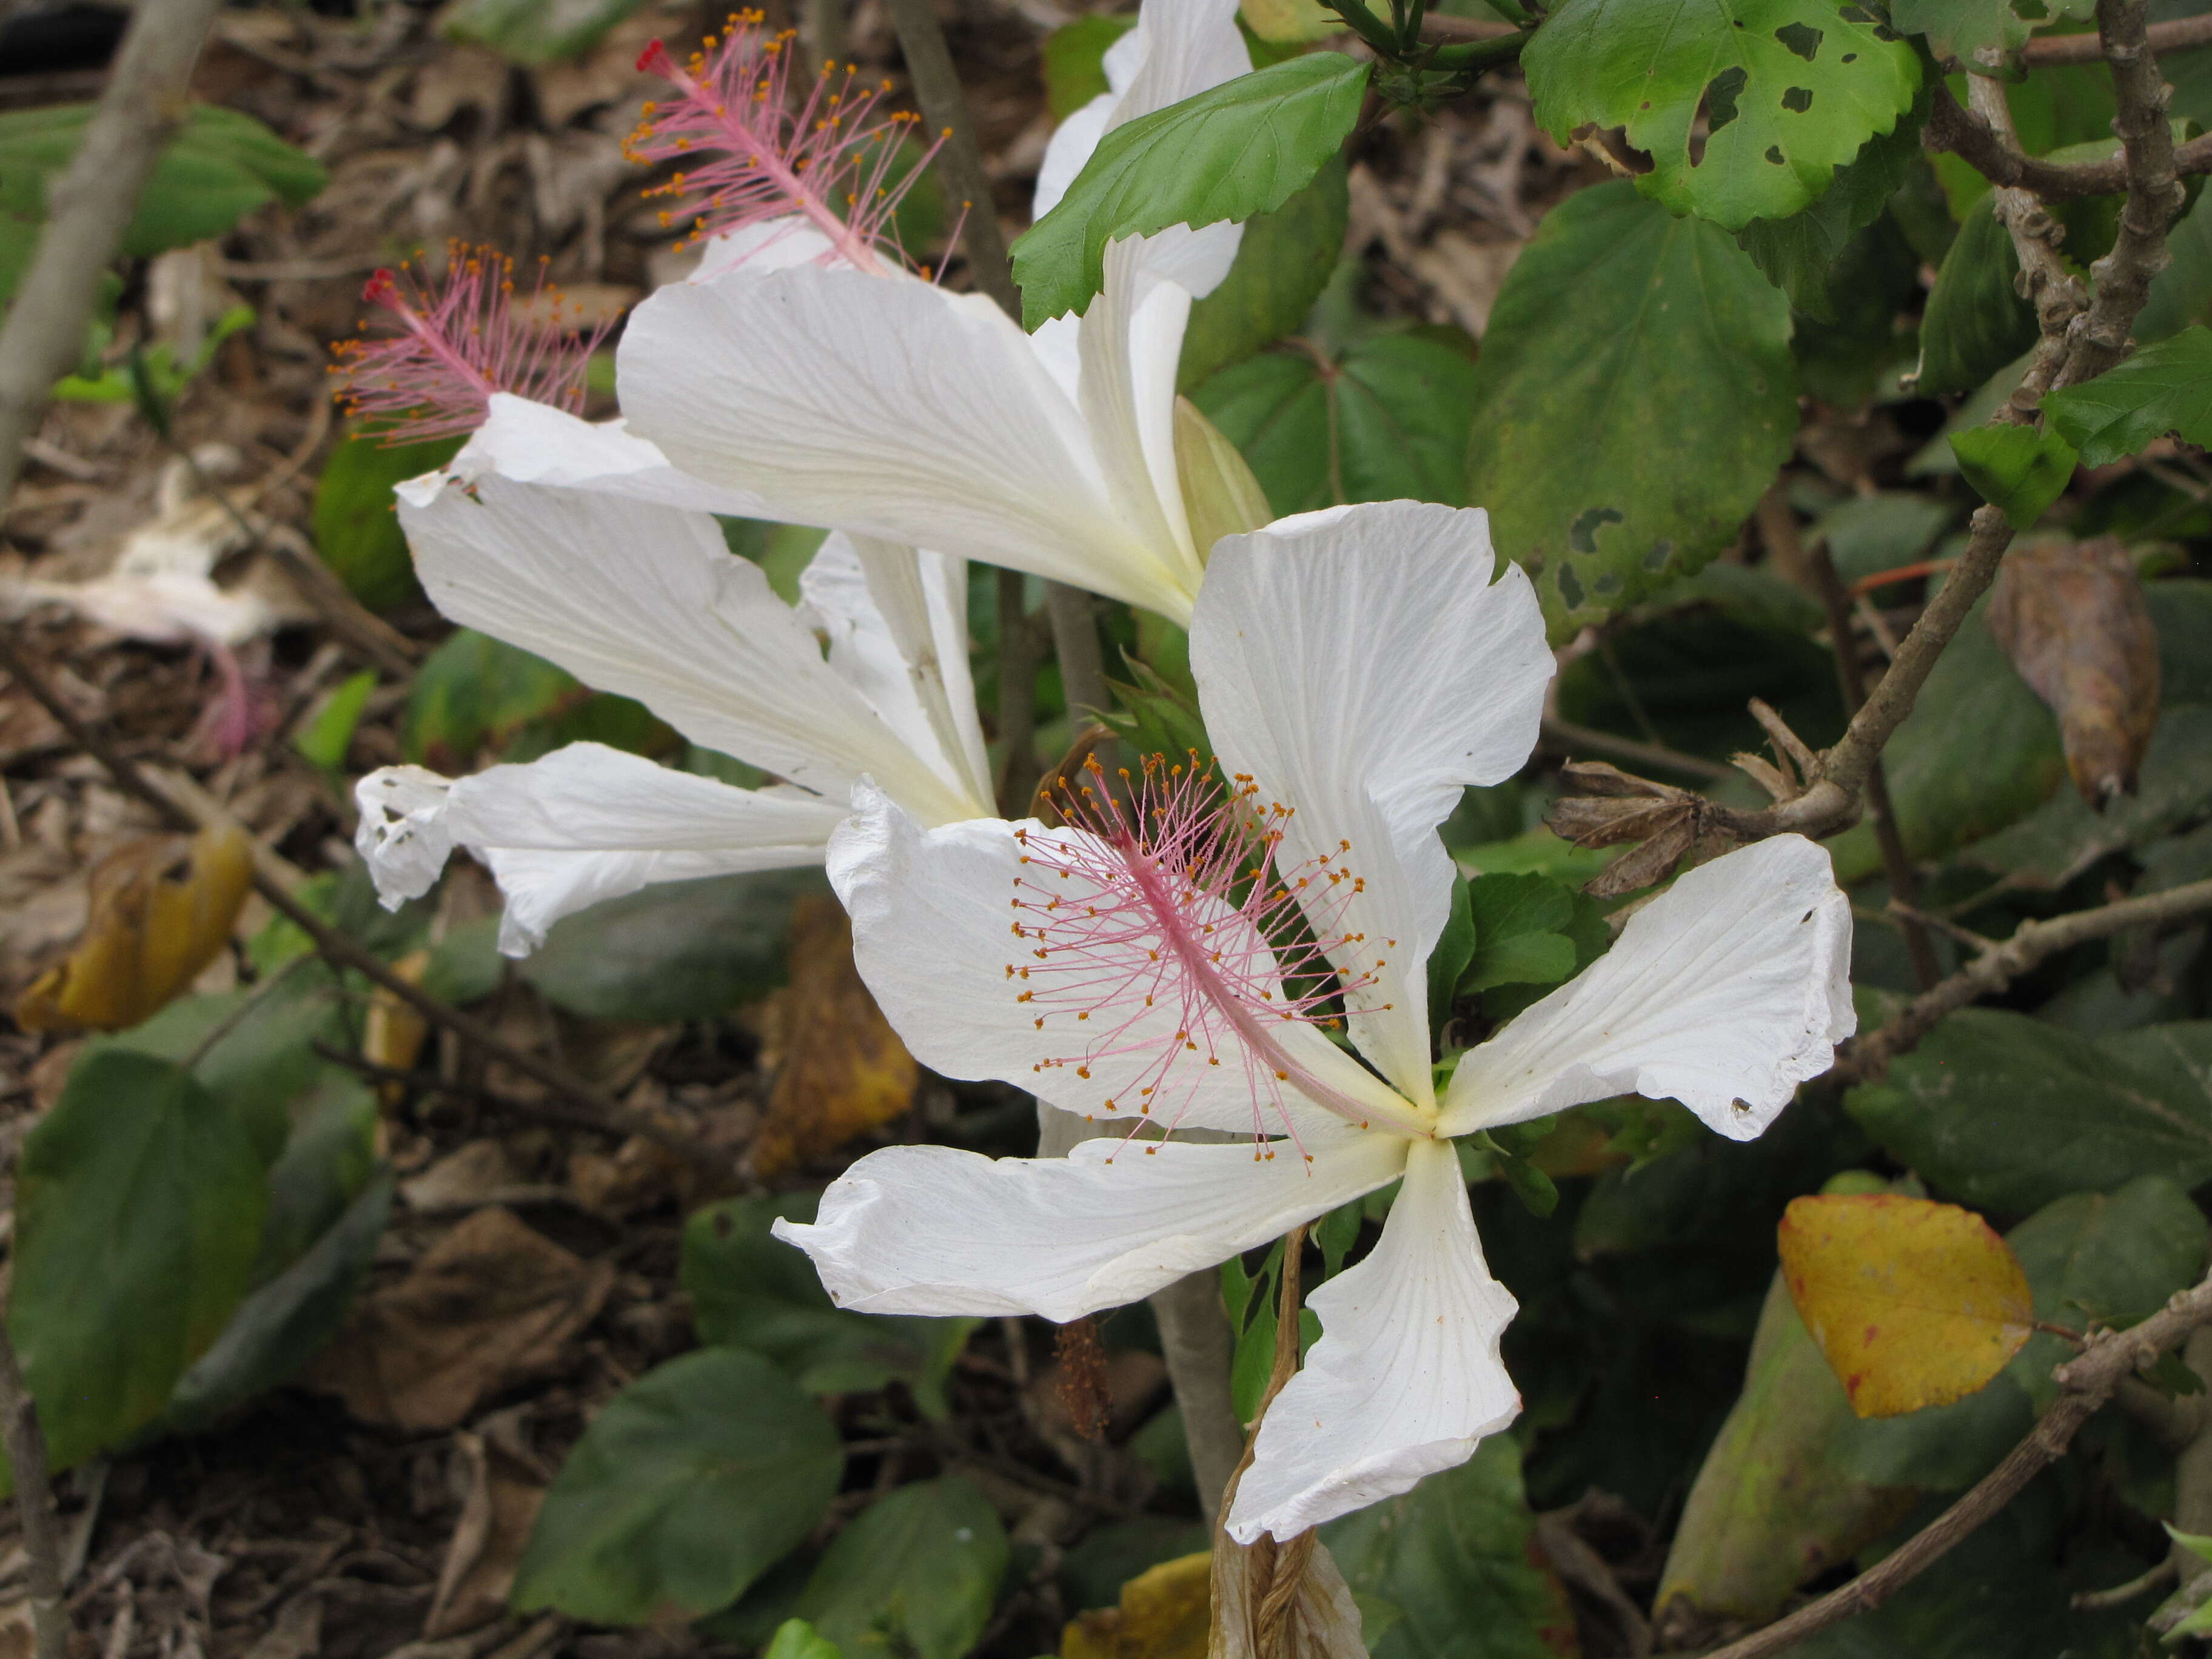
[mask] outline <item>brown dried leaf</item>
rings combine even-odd
[[[422,1632],[424,1640],[434,1640],[477,1628],[504,1613],[516,1569],[545,1495],[545,1486],[511,1455],[478,1435],[462,1431],[454,1435],[455,1453],[467,1463],[468,1489]]]
[[[17,1002],[15,1018],[28,1030],[122,1030],[143,1021],[189,985],[224,946],[251,886],[254,858],[251,839],[234,825],[204,829],[189,842],[187,867],[179,874],[173,868],[185,851],[174,837],[153,837],[132,842],[101,861],[90,873],[90,914],[84,936],[66,960],[35,981]]]
[[[2078,792],[2100,811],[2117,794],[2133,792],[2138,768],[2157,723],[2161,686],[2158,641],[2134,564],[2117,537],[2103,536],[2082,542],[2049,537],[2016,545],[2004,560],[1987,610],[1987,625],[2024,679],[2058,717],[2068,767]]]
[[[568,1346],[599,1311],[617,1275],[611,1261],[586,1262],[532,1230],[505,1208],[491,1207],[472,1214],[423,1256],[403,1280],[364,1299],[306,1376],[310,1385],[341,1395],[352,1415],[365,1422],[418,1431],[453,1428],[495,1393],[561,1369]]]
[[[1649,886],[1666,878],[1698,837],[1700,810],[1693,805],[1666,809],[1670,816],[1635,849],[1614,860],[1583,886],[1585,891],[1596,897],[1614,897]]]
[[[752,1158],[754,1173],[766,1179],[805,1158],[827,1153],[908,1109],[918,1079],[918,1067],[861,981],[853,960],[850,924],[841,907],[826,896],[802,896],[794,909],[788,955],[790,983],[773,994],[763,1012],[763,1063],[775,1077]]]
[[[1360,1616],[1346,1579],[1311,1529],[1281,1545],[1265,1534],[1253,1547],[1238,1546],[1222,1533],[1216,1535],[1211,1576],[1212,1606],[1209,1659],[1366,1659]]]

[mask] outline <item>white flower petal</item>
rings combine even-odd
[[[1134,35],[1142,38],[1142,58],[1118,101],[1108,129],[1162,109],[1249,72],[1252,64],[1238,23],[1236,0],[1146,0]]]
[[[1040,220],[1059,204],[1102,140],[1120,96],[1111,89],[1098,94],[1066,118],[1052,133],[1040,167],[1032,199],[1032,221]],[[1136,40],[1137,31],[1132,31],[1109,49],[1107,58],[1110,64],[1114,55]]]
[[[1104,258],[1105,284],[1079,324],[1079,399],[1096,452],[1115,495],[1137,520],[1147,542],[1159,550],[1173,548],[1179,581],[1194,592],[1205,574],[1201,550],[1194,547],[1182,500],[1175,448],[1174,419],[1176,369],[1191,301],[1189,293],[1141,268],[1142,244],[1127,238],[1108,246]]]
[[[1409,1490],[1424,1476],[1464,1462],[1483,1438],[1506,1427],[1520,1412],[1520,1398],[1500,1358],[1499,1341],[1518,1304],[1486,1268],[1456,1158],[1448,1143],[1413,1142],[1401,1188],[1377,1246],[1368,1258],[1322,1285],[1307,1299],[1323,1327],[1303,1367],[1271,1403],[1224,1526],[1231,1537],[1249,1546],[1264,1532],[1285,1540],[1310,1527]]]
[[[692,739],[837,799],[863,771],[930,817],[966,816],[969,809],[827,665],[809,628],[773,592],[758,567],[728,552],[712,519],[595,491],[556,489],[486,476],[469,490],[449,489],[427,506],[402,505],[401,514],[426,591],[447,617],[546,657],[592,687],[635,697]]]
[[[917,544],[1072,583],[1180,619],[1193,599],[1179,548],[1155,545],[1109,494],[1081,417],[1017,326],[982,295],[951,294],[919,280],[807,266],[763,274],[744,271],[702,286],[667,286],[634,312],[617,356],[621,395],[635,430],[657,442],[685,472],[764,497],[775,517]]]
[[[1835,1045],[1856,1029],[1848,981],[1851,923],[1848,898],[1836,885],[1827,850],[1796,835],[1772,837],[1692,870],[1631,918],[1614,947],[1589,969],[1525,1012],[1462,1059],[1451,1083],[1442,1128],[1449,1134],[1527,1119],[1626,1091],[1680,1099],[1714,1130],[1737,1139],[1756,1137],[1793,1097],[1797,1085],[1829,1069]]]
[[[1018,829],[1043,845],[1079,833],[984,818],[923,831],[905,811],[866,784],[854,792],[852,816],[831,839],[829,876],[853,919],[855,962],[879,1006],[919,1060],[949,1077],[1011,1081],[1067,1111],[1095,1116],[1103,1125],[1152,1118],[1171,1127],[1202,1127],[1253,1134],[1293,1133],[1307,1146],[1341,1128],[1340,1117],[1273,1084],[1268,1066],[1227,1033],[1212,1050],[1184,1051],[1176,1035],[1184,1024],[1180,998],[1164,992],[1152,1007],[1140,1003],[1155,975],[1140,937],[1097,959],[1099,996],[1080,1009],[1044,988],[1058,982],[1021,974],[1032,964],[1033,942],[1014,937],[1016,881],[1028,880]],[[1271,1030],[1285,1053],[1325,1083],[1370,1111],[1370,1121],[1405,1121],[1405,1104],[1312,1026],[1285,1021]],[[1179,1060],[1164,1080],[1155,1076],[1164,1054]]]
[[[975,708],[967,649],[965,562],[891,543],[833,532],[799,578],[803,604],[829,639],[830,667],[854,686],[898,737],[970,803],[974,817],[994,814],[990,773]]]
[[[828,237],[800,215],[758,222],[708,239],[702,246],[700,261],[685,280],[695,284],[712,281],[741,267],[756,271],[781,269],[805,264],[846,264]]]
[[[657,447],[629,433],[623,419],[592,423],[549,404],[501,392],[492,396],[486,419],[448,467],[399,485],[402,500],[424,506],[453,482],[470,483],[490,472],[519,483],[604,491],[666,507],[745,518],[767,516],[758,496],[700,482],[676,470]]]
[[[1191,658],[1210,734],[1230,769],[1255,775],[1265,796],[1295,808],[1283,849],[1285,866],[1352,846],[1340,860],[1365,883],[1328,931],[1364,933],[1368,948],[1346,964],[1377,977],[1355,1000],[1373,1011],[1353,1019],[1352,1037],[1387,1078],[1417,1102],[1431,1099],[1425,965],[1449,911],[1452,866],[1435,832],[1468,784],[1492,784],[1516,772],[1534,744],[1553,663],[1533,587],[1517,566],[1492,583],[1494,563],[1484,513],[1407,501],[1341,507],[1285,520],[1252,535],[1224,538],[1213,551],[1191,630]]]
[[[641,757],[590,743],[579,742],[528,763],[501,765],[452,783],[446,816],[447,833],[490,867],[507,902],[499,946],[508,956],[524,956],[541,944],[548,929],[562,917],[654,883],[817,863],[846,806],[792,790],[750,791],[664,768]]]
[[[1406,1142],[1390,1135],[1349,1133],[1317,1150],[1310,1163],[1290,1149],[1261,1160],[1252,1146],[1091,1139],[1063,1158],[997,1159],[939,1146],[893,1146],[869,1153],[827,1188],[813,1225],[776,1223],[775,1235],[808,1252],[833,1300],[846,1309],[877,1313],[991,1316],[1033,1312],[1059,1322],[1141,1298],[1188,1273],[1211,1267],[1394,1179],[1403,1165]]]
[[[393,910],[428,892],[436,882],[455,845],[446,819],[451,781],[418,765],[381,768],[361,779],[354,789],[360,816],[354,844],[367,866],[384,907]]]

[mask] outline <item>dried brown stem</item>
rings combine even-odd
[[[254,889],[270,906],[307,934],[319,954],[336,965],[354,970],[414,1008],[421,1016],[548,1090],[608,1133],[648,1139],[703,1168],[726,1174],[732,1161],[689,1134],[624,1106],[561,1066],[509,1042],[487,1023],[424,992],[372,953],[305,908],[257,859],[252,877]],[[4,633],[0,631],[0,666],[51,714],[76,745],[101,765],[117,784],[181,830],[198,830],[200,817],[155,783],[149,775],[81,720]]]
[[[1079,723],[1110,707],[1094,603],[1091,595],[1085,590],[1060,583],[1047,583],[1045,596],[1069,716]]]
[[[2030,189],[2047,203],[2118,192],[2127,187],[2127,164],[2124,155],[2094,162],[2060,163],[2024,154],[2016,144],[1997,136],[1984,118],[1963,108],[1940,82],[1936,88],[1934,108],[1922,136],[1927,149],[1956,153],[1994,183]],[[2174,153],[2177,174],[2186,177],[2212,173],[2212,134],[2176,146]],[[2061,37],[2094,42],[2094,36]]]
[[[1547,714],[1542,719],[1542,738],[1564,751],[1584,751],[1711,782],[1731,777],[1734,769],[1701,757],[1683,753],[1662,744],[1647,743],[1570,722]]]
[[[22,1376],[3,1321],[0,1321],[0,1436],[14,1473],[15,1509],[22,1535],[37,1659],[69,1659],[69,1622],[61,1566],[63,1556],[59,1525],[52,1498],[47,1448],[34,1404]]]
[[[1956,973],[1915,999],[1880,1029],[1858,1039],[1831,1075],[1842,1082],[1882,1075],[1891,1060],[1913,1048],[1942,1018],[1986,995],[1996,994],[2051,956],[2075,945],[2140,927],[2162,927],[2212,910],[2212,879],[2041,921],[2025,921],[2007,940],[1992,945]]]
[[[2097,0],[2099,37],[2110,70],[2118,109],[2112,125],[2122,142],[2127,193],[2113,246],[2091,266],[2095,292],[2086,315],[2071,331],[2068,357],[2054,384],[2060,388],[2093,378],[2118,363],[2128,351],[2130,329],[2147,301],[2153,279],[2170,262],[2166,231],[2184,201],[2167,112],[2172,91],[2160,72],[2147,27],[2148,0]]]
[[[2104,1332],[2092,1338],[2084,1352],[2055,1370],[2062,1395],[2000,1465],[1923,1529],[1863,1574],[1775,1623],[1704,1656],[1704,1659],[1759,1659],[1784,1651],[1814,1632],[1881,1604],[2002,1509],[2037,1474],[2064,1455],[2075,1434],[2125,1379],[2212,1321],[2212,1279],[2177,1294],[2160,1312],[2125,1332]]]

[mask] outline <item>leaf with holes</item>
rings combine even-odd
[[[1961,1399],[1986,1387],[2029,1339],[2035,1311],[2027,1278],[2008,1246],[1980,1217],[1956,1206],[1894,1194],[1838,1194],[1795,1199],[1785,1212],[1778,1233],[1784,1278],[1801,1316],[1862,1417],[1893,1416]]]
[[[1583,125],[1624,128],[1630,143],[1651,155],[1653,168],[1638,181],[1646,192],[1677,214],[1693,213],[1735,231],[1755,219],[1791,215],[1814,201],[1869,138],[1893,131],[1918,91],[1922,68],[1914,52],[1863,12],[1809,0],[1565,0],[1535,35],[1522,55],[1538,121],[1562,141]],[[1692,153],[1700,113],[1706,129],[1702,153]]]
[[[2212,330],[2198,325],[2138,352],[2104,374],[2047,396],[2044,406],[2058,433],[2081,450],[2081,465],[2099,467],[2138,453],[2167,431],[2199,447],[2212,442]]]
[[[1334,52],[1316,52],[1247,74],[1120,126],[1106,135],[1061,201],[1014,245],[1014,273],[1023,289],[1024,325],[1033,329],[1051,318],[1085,309],[1103,283],[1103,250],[1112,240],[1152,234],[1171,225],[1240,221],[1280,208],[1335,155],[1358,118],[1370,66]]]
[[[1476,366],[1468,500],[1488,508],[1498,548],[1535,574],[1553,639],[1562,640],[1704,565],[1729,544],[1789,453],[1798,417],[1789,305],[1727,233],[1699,219],[1678,219],[1622,181],[1580,191],[1552,211],[1507,276]]]
[[[1193,401],[1244,454],[1275,513],[1283,515],[1344,503],[1407,498],[1462,504],[1467,499],[1463,472],[1476,370],[1464,355],[1438,340],[1395,333],[1365,340],[1332,362],[1304,344],[1251,357],[1213,375],[1193,394]]]

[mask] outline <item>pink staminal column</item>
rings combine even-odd
[[[1042,1058],[1034,1070],[1069,1070],[1085,1081],[1107,1060],[1120,1076],[1135,1061],[1134,1080],[1100,1103],[1099,1112],[1174,1128],[1205,1067],[1241,1066],[1252,1095],[1255,1157],[1273,1158],[1274,1134],[1297,1136],[1280,1091],[1286,1084],[1314,1103],[1363,1124],[1368,1112],[1293,1057],[1281,1038],[1288,1024],[1338,1025],[1347,1003],[1375,981],[1347,967],[1365,937],[1340,926],[1345,905],[1364,884],[1346,865],[1349,844],[1290,868],[1277,857],[1293,807],[1261,801],[1256,784],[1246,775],[1225,779],[1193,751],[1183,762],[1154,755],[1111,783],[1095,758],[1086,763],[1090,781],[1058,792],[1066,828],[1041,835],[1017,829],[1023,855],[1013,884],[1012,933],[1023,946],[1006,969],[1010,991],[1033,1015],[1036,1030],[1070,1030],[1083,1039],[1080,1050]]]

